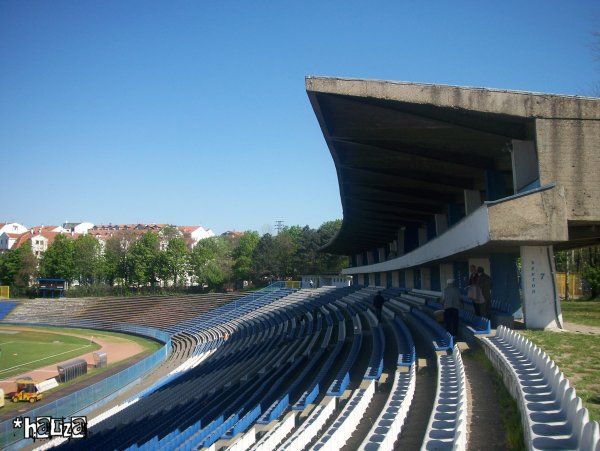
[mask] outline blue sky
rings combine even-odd
[[[97,1],[5,1],[0,2],[0,190],[3,199],[0,220],[13,220],[30,225],[86,220],[96,223],[150,222],[207,225],[216,231],[253,229],[264,231],[279,218],[287,223],[317,226],[323,221],[342,217],[335,169],[304,90],[305,75],[325,75],[414,81],[586,95],[600,75],[589,46],[592,30],[600,30],[600,1],[384,2]]]

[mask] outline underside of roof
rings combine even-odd
[[[396,238],[399,227],[413,225],[425,226],[433,221],[434,215],[447,213],[448,204],[464,202],[464,190],[484,190],[486,169],[507,178],[508,185],[512,177],[510,147],[513,140],[534,140],[535,117],[541,115],[581,116],[586,114],[585,104],[577,106],[578,98],[431,85],[310,77],[306,82],[308,95],[336,166],[344,218],[341,230],[323,250],[331,253],[350,254],[383,246]],[[561,97],[560,112],[552,101],[552,97]]]

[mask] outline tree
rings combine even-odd
[[[130,284],[130,275],[129,252],[133,244],[137,238],[134,232],[129,230],[124,230],[116,233],[105,241],[102,263],[102,272],[107,283],[112,286],[119,280],[126,284]]]
[[[592,298],[596,298],[600,293],[600,266],[589,266],[583,273],[583,277],[587,280],[590,285]]]
[[[268,233],[265,233],[260,239],[255,248],[252,256],[253,264],[253,272],[257,278],[263,282],[277,277],[277,268],[275,260],[276,256],[276,244],[272,236]]]
[[[75,277],[74,252],[74,240],[64,235],[58,234],[54,241],[43,254],[40,265],[40,272],[43,277],[54,278],[62,278],[70,283]]]
[[[73,253],[74,275],[81,285],[90,285],[100,280],[102,273],[102,269],[101,248],[100,244],[96,238],[90,235],[81,235],[74,240],[73,247]]]
[[[157,269],[159,250],[159,239],[156,233],[150,231],[145,233],[136,241],[131,245],[128,251],[128,265],[130,277],[130,282],[137,284],[139,286],[148,285],[155,286],[158,279]]]
[[[178,285],[184,278],[188,268],[188,249],[183,237],[174,237],[169,240],[166,250],[161,253],[160,263],[159,267],[167,277],[164,281],[172,280],[174,285]]]
[[[321,253],[319,259],[318,268],[318,272],[323,273],[339,273],[348,264],[347,257],[344,256],[326,253]],[[320,240],[320,247],[322,247],[329,243],[336,235],[340,229],[342,224],[342,220],[335,220],[333,221],[328,221],[324,223],[319,227],[318,232]]]
[[[201,286],[207,286],[211,289],[217,288],[230,280],[232,273],[232,263],[230,243],[224,237],[211,237],[199,241],[190,254],[190,266],[194,281]]]
[[[250,280],[252,277],[252,256],[257,245],[260,239],[258,232],[254,231],[246,231],[240,238],[233,252],[233,257],[234,261],[233,266],[233,272],[235,279],[239,281],[244,280]]]
[[[26,288],[35,277],[37,272],[38,261],[31,249],[31,243],[28,241],[19,248],[0,254],[0,283],[6,285],[14,286],[20,288]]]

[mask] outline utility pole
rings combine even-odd
[[[278,221],[275,221],[275,229],[277,230],[277,234],[278,234],[283,230],[284,226],[284,221],[280,220],[276,220]]]

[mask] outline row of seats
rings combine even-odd
[[[151,412],[165,405],[171,414],[178,412],[177,419],[170,422],[172,429],[163,422],[160,429],[170,431],[171,436],[138,437],[135,443],[126,443],[125,446],[152,446],[152,442],[170,448],[192,446],[209,446],[217,440],[229,438],[243,431],[278,400],[277,396],[284,385],[296,371],[312,366],[311,362],[319,359],[319,352],[313,352],[324,347],[322,340],[332,336],[329,330],[334,325],[332,310],[322,308],[318,301],[311,302],[311,298],[325,297],[327,290],[303,290],[302,294],[294,293],[279,301],[275,301],[231,319],[227,324],[234,327],[229,327],[230,337],[218,346],[211,357],[198,366],[183,373],[171,383],[139,401],[117,415],[135,430],[140,421],[140,413]],[[101,431],[120,427],[117,419],[111,418],[101,424],[95,440],[101,447],[109,444],[112,433],[105,434]],[[177,395],[185,383],[185,393],[193,393],[193,398]],[[178,418],[182,402],[186,405],[184,418]],[[164,420],[165,412],[160,409],[161,413],[154,416],[156,421],[160,417]],[[354,290],[340,290],[337,297]],[[143,422],[153,424],[146,417]],[[190,404],[195,407],[190,415]],[[166,402],[175,398],[178,402]],[[211,386],[211,390],[201,388]]]
[[[466,378],[459,349],[453,342],[453,337],[430,316],[434,309],[429,308],[429,303],[434,302],[435,293],[421,292],[410,295],[401,292],[394,293],[395,297],[389,303],[389,308],[404,312],[413,326],[422,336],[435,352],[437,368],[437,385],[434,404],[430,417],[422,446],[423,450],[466,449],[466,434],[468,399],[466,389]]]
[[[394,288],[385,290],[384,294],[388,296],[402,301],[414,307],[430,313],[434,311],[443,309],[440,300],[443,293],[439,292],[426,290],[418,290],[414,289],[409,292],[403,289]],[[464,309],[459,309],[459,317],[462,324],[469,332],[475,335],[486,335],[491,333],[491,323],[489,319],[478,316],[472,311]]]
[[[44,322],[49,323],[67,318],[78,318],[82,319],[124,322],[163,329],[204,312],[209,311],[240,297],[239,293],[213,293],[183,296],[156,296],[121,298],[67,298],[22,300],[6,320],[15,322],[40,323]]]
[[[509,386],[512,396],[516,399],[520,409],[525,433],[525,443],[529,444],[530,449],[542,450],[553,449],[570,449],[593,450],[600,449],[600,435],[598,423],[589,420],[588,411],[582,406],[582,402],[555,363],[540,349],[522,335],[500,325],[495,336],[483,338],[486,353],[496,368],[511,379]]]
[[[6,317],[13,309],[16,305],[16,303],[11,301],[0,301],[0,321]]]
[[[307,446],[317,449],[337,449],[349,441],[373,399],[376,386],[386,367],[391,384],[384,407],[361,440],[360,449],[392,449],[409,414],[416,383],[416,356],[414,342],[405,321],[410,321],[438,353],[439,378],[436,403],[424,445],[428,448],[453,444],[464,449],[466,402],[462,365],[459,352],[443,329],[417,306],[427,306],[417,300],[393,300],[386,304],[383,323],[378,321],[372,309],[373,288],[348,287],[343,289],[321,288],[316,290],[274,291],[230,304],[186,320],[167,329],[173,338],[189,341],[185,361],[165,379],[92,428],[86,443],[74,441],[63,445],[68,448],[112,449],[248,449],[301,449]],[[385,353],[395,356],[385,364]]]

